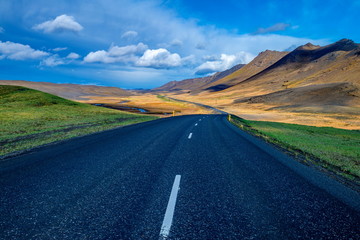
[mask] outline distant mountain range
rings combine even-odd
[[[160,87],[152,89],[154,90],[152,91],[182,91],[184,90],[188,92],[198,92],[204,90],[206,90],[212,83],[224,78],[229,75],[237,71],[246,65],[244,64],[238,64],[231,68],[222,72],[215,73],[215,74],[210,76],[198,78],[189,79],[178,81],[172,81]]]
[[[256,101],[287,106],[296,105],[319,105],[326,106],[335,105],[339,106],[360,104],[360,45],[350,40],[344,39],[333,44],[322,47],[313,45],[309,43],[294,50],[283,57],[278,61],[262,71],[224,90],[222,94],[232,94],[236,96],[235,102],[247,101],[250,102]]]
[[[260,53],[255,59],[246,65],[240,67],[236,70],[231,69],[224,72],[218,73],[210,77],[171,82],[153,90],[158,91],[166,91],[176,93],[187,93],[204,95],[218,97],[226,97],[232,99],[232,104],[241,103],[264,103],[286,107],[320,105],[326,108],[337,106],[345,106],[360,105],[360,45],[348,39],[343,39],[335,43],[323,47],[312,45],[311,43],[301,46],[290,52],[265,51]]]
[[[89,96],[128,96],[132,94],[130,92],[120,88],[114,87],[107,87],[91,85],[67,84],[58,84],[47,82],[37,82],[14,80],[0,80],[0,85],[13,85],[26,87],[49,93],[65,98],[75,100],[85,100]]]

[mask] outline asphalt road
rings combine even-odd
[[[166,96],[167,98],[180,102],[190,103],[213,111],[213,113],[220,114],[229,114],[226,112],[211,106],[195,102],[188,101],[174,98]]]
[[[167,239],[356,239],[360,239],[360,195],[314,169],[301,164],[261,141],[239,130],[227,122],[225,115],[209,115],[205,116],[183,116],[157,120],[92,135],[41,148],[30,153],[10,159],[0,164],[0,239],[159,239],[162,226],[171,224],[162,233],[168,229]]]

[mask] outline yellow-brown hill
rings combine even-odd
[[[58,84],[47,82],[38,82],[15,80],[0,80],[0,85],[9,85],[20,86],[38,90],[41,91],[59,96],[67,99],[76,100],[85,100],[94,96],[128,96],[132,95],[130,92],[120,88],[114,87],[107,87],[91,85],[69,84]]]
[[[246,66],[219,80],[212,82],[210,87],[194,96],[184,94],[176,97],[203,103],[221,108],[227,111],[249,119],[276,121],[321,126],[329,126],[353,129],[360,129],[360,45],[348,39],[343,39],[335,43],[323,47],[313,45],[309,43],[296,49],[289,53],[284,52],[266,51],[262,53]]]

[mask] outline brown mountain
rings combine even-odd
[[[13,85],[26,87],[38,90],[56,95],[65,98],[75,100],[85,100],[89,96],[128,96],[132,94],[127,91],[120,88],[112,87],[107,87],[91,85],[67,84],[58,84],[46,82],[37,82],[14,80],[0,80],[0,85]]]
[[[208,87],[206,87],[206,86],[233,73],[238,70],[245,66],[244,64],[238,64],[231,68],[222,72],[218,72],[213,75],[205,77],[189,79],[187,79],[179,81],[172,81],[164,85],[157,88],[154,88],[153,91],[182,91],[196,93],[201,91]]]
[[[360,45],[348,39],[344,39],[326,46],[317,46],[310,43],[299,47],[289,53],[278,53],[278,59],[270,57],[276,52],[265,51],[247,65],[226,77],[211,83],[207,90],[200,93],[196,96],[178,96],[184,99],[188,99],[217,107],[246,118],[251,119],[276,121],[305,124],[320,126],[330,126],[354,129],[360,129]],[[262,57],[266,59],[261,61]]]
[[[255,58],[249,63],[240,69],[225,77],[206,85],[206,90],[217,91],[225,89],[235,85],[262,71],[275,63],[289,53],[287,52],[282,52],[266,50],[266,51],[262,52]]]
[[[238,92],[240,97],[248,97],[263,94],[267,94],[286,89],[291,89],[315,85],[334,83],[344,83],[352,85],[355,88],[359,88],[360,80],[360,45],[350,40],[344,39],[332,44],[322,47],[313,45],[309,43],[294,50],[269,67],[257,74],[223,91],[223,94],[234,93]],[[293,101],[290,96],[291,91],[288,91],[289,95],[289,102]]]

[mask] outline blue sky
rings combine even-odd
[[[258,53],[267,49],[281,51],[310,42],[323,46],[346,37],[360,43],[360,29],[357,25],[360,21],[360,0],[335,0],[321,1],[299,0],[278,1],[260,0],[211,0],[205,1],[183,0],[90,0],[86,1],[78,0],[1,0],[0,8],[0,79],[15,80],[45,81],[59,83],[72,83],[91,84],[129,88],[150,88],[162,85],[168,81],[203,76],[232,67],[234,65],[251,61]]]

